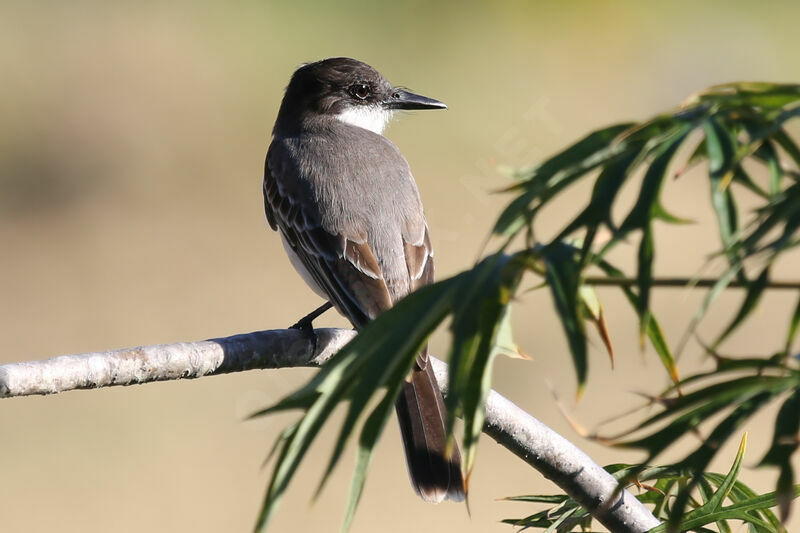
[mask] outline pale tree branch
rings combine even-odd
[[[263,331],[198,342],[166,344],[103,352],[61,356],[46,360],[0,365],[0,398],[58,393],[73,390],[201,377],[248,370],[306,366],[320,366],[355,336],[355,331],[340,329],[316,329],[316,344],[300,331],[291,329]],[[643,533],[659,524],[657,519],[627,491],[618,492],[615,479],[566,439],[493,390],[487,399],[485,432],[540,472],[586,508],[613,533]],[[434,359],[437,379],[445,394],[447,385],[447,364]]]

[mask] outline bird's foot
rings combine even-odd
[[[296,329],[300,330],[313,329],[313,321],[325,312],[333,307],[329,301],[325,303],[310,313],[299,320],[289,328],[292,329]]]
[[[313,327],[313,320],[314,320],[326,311],[333,307],[330,302],[327,302],[299,320],[289,328],[298,330],[306,337],[308,338],[312,346],[312,353],[316,353],[317,347],[317,336]]]

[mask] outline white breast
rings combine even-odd
[[[279,231],[282,243],[292,265],[301,277],[314,292],[325,300],[329,300],[329,297],[316,282],[313,277],[303,264],[301,259],[292,248],[288,242],[282,231]]]

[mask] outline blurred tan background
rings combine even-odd
[[[505,198],[486,194],[507,183],[495,166],[532,164],[591,129],[617,120],[642,119],[676,104],[693,91],[715,83],[739,80],[796,81],[800,67],[800,3],[726,2],[661,3],[391,2],[28,2],[4,0],[0,12],[0,363],[285,327],[320,303],[290,268],[278,240],[265,224],[260,193],[263,158],[284,86],[298,63],[336,55],[352,56],[373,64],[393,82],[449,103],[449,111],[400,116],[386,133],[408,157],[421,189],[433,234],[439,278],[469,267]],[[0,407],[0,520],[3,532],[84,531],[250,531],[259,507],[268,472],[259,467],[276,434],[293,416],[242,422],[245,415],[278,399],[311,375],[309,369],[257,372],[190,381],[1,401]],[[535,361],[501,360],[496,364],[495,387],[579,444],[601,463],[641,459],[580,440],[559,415],[546,384],[551,382],[578,420],[588,427],[639,402],[633,391],[657,392],[667,381],[650,349],[643,359],[636,348],[636,319],[616,293],[601,291],[618,355],[614,373],[595,338],[586,398],[574,404],[575,380],[564,339],[546,292],[531,292],[515,309],[516,339]],[[472,517],[459,505],[428,506],[414,496],[407,481],[396,425],[390,424],[377,452],[353,531],[512,531],[498,520],[531,514],[533,506],[494,501],[504,496],[557,490],[533,470],[488,439],[482,442],[471,489]],[[309,501],[330,451],[330,427],[292,484],[271,531],[335,531],[339,529],[353,457],[350,453],[316,504]],[[698,224],[661,231],[658,275],[694,275],[717,234],[707,207],[707,183],[695,174],[668,186],[665,205]],[[732,354],[764,353],[781,347],[792,296],[769,293],[748,326],[726,348]],[[703,293],[672,290],[654,294],[655,309],[673,343],[683,331]],[[746,464],[754,466],[767,446],[774,409],[754,424]],[[743,295],[732,292],[700,329],[707,338],[719,330]],[[566,196],[544,226],[561,221],[585,196],[585,189]],[[776,472],[747,469],[742,477],[760,491],[771,490]],[[684,375],[704,363],[696,346],[690,346],[681,362]],[[724,449],[714,467],[724,471],[733,459],[734,446]],[[434,353],[445,354],[447,337],[440,332],[433,341]],[[796,278],[797,259],[775,275]],[[343,325],[342,320],[329,313],[317,325]]]

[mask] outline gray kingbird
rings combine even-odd
[[[377,70],[362,62],[347,58],[332,58],[300,66],[293,74],[282,101],[267,154],[263,187],[266,215],[272,229],[278,231],[292,264],[313,291],[329,302],[306,318],[305,326],[331,304],[358,329],[412,291],[433,281],[433,250],[420,196],[407,162],[396,146],[381,133],[396,110],[445,109],[444,103],[392,86]],[[397,400],[396,407],[412,486],[424,500],[437,503],[445,499],[463,500],[465,496],[459,448],[446,454],[445,407],[425,348],[417,357],[415,365]]]

